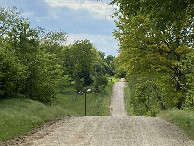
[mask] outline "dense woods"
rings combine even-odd
[[[118,29],[114,31],[114,36],[118,39],[120,47],[118,61],[121,67],[119,68],[124,68],[130,89],[131,103],[130,103],[134,110],[134,113],[138,115],[154,115],[160,111],[172,108],[185,109],[193,109],[194,105],[194,50],[193,46],[194,42],[193,38],[194,12],[193,14],[194,5],[191,0],[147,0],[113,0],[111,4],[116,4],[118,8],[113,15],[117,18],[116,25]]]
[[[77,92],[90,85],[94,86],[98,90],[99,86],[105,86],[107,83],[107,75],[113,75],[113,67],[110,65],[114,58],[111,55],[106,58],[103,52],[99,52],[90,41],[86,40],[77,41],[73,44],[67,46],[67,34],[62,31],[48,31],[41,27],[31,28],[29,20],[23,17],[21,12],[16,7],[10,8],[5,8],[1,7],[0,10],[0,99],[5,98],[22,97],[40,101],[45,103],[53,100],[56,96],[57,90],[72,82]]]

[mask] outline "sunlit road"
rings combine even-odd
[[[113,94],[111,107],[112,109],[111,116],[101,117],[73,117],[69,119],[64,119],[51,126],[47,127],[36,133],[26,138],[25,142],[21,145],[28,146],[85,146],[194,146],[194,143],[190,141],[188,137],[184,135],[182,131],[181,131],[173,125],[158,118],[152,117],[141,117],[127,116],[124,106],[124,91],[125,82],[116,82],[113,88]]]

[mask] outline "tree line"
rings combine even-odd
[[[94,86],[97,91],[99,87],[107,85],[107,76],[113,76],[114,67],[112,63],[115,57],[111,55],[105,57],[104,53],[96,50],[93,44],[88,40],[83,40],[75,41],[73,44],[67,45],[67,34],[62,31],[50,31],[40,27],[32,28],[31,29],[29,20],[23,17],[21,12],[16,7],[8,8],[0,7],[0,99],[6,98],[21,97],[28,98],[46,103],[55,99],[57,92],[60,88],[72,83],[77,93],[85,87],[90,85]]]
[[[137,115],[154,115],[160,111],[172,108],[185,109],[194,109],[194,38],[193,30],[194,20],[194,3],[190,0],[123,0],[113,0],[111,3],[117,5],[118,9],[116,9],[114,15],[117,19],[115,23],[118,29],[114,31],[114,36],[118,39],[120,48],[118,60],[120,65],[126,72],[126,76],[130,90],[131,95],[131,105]]]

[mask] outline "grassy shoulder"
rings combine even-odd
[[[59,106],[57,106],[45,105],[39,102],[28,99],[21,98],[15,99],[8,99],[0,100],[0,141],[3,140],[8,139],[21,134],[29,131],[37,126],[56,118],[59,117],[67,115],[70,111],[65,110],[67,109],[63,109]]]
[[[98,93],[94,93],[86,94],[86,106],[87,116],[104,116],[109,115],[109,111],[110,99],[112,92],[112,88],[113,82],[109,81],[107,87],[106,85],[105,89]],[[78,95],[76,100],[73,100],[75,95],[75,90],[72,88],[74,87],[67,87],[63,89],[58,96],[55,104],[58,105],[59,105],[65,109],[66,109],[70,110],[73,114],[75,116],[84,116],[85,114],[85,94],[81,95]]]
[[[46,122],[53,120],[60,117],[64,117],[68,115],[75,116],[84,116],[84,106],[85,100],[84,95],[80,96],[80,94],[75,102],[73,99],[75,95],[75,90],[70,86],[62,90],[58,96],[55,102],[51,105],[46,105],[37,101],[29,100],[31,99],[20,98],[6,99],[0,100],[0,141],[12,138],[21,134],[27,133],[34,128],[38,127]],[[106,86],[105,90],[97,94],[93,93],[87,95],[87,116],[104,116],[109,115],[109,107],[111,99],[113,81],[109,81],[107,86]]]
[[[171,109],[171,110],[162,111],[156,115],[158,117],[175,125],[185,132],[193,141],[194,139],[194,132],[193,134],[194,128],[194,111],[187,111],[175,109]],[[128,115],[132,116],[136,116],[132,105],[131,104],[130,91],[129,87],[126,87],[125,90],[125,107],[128,114]]]
[[[187,134],[193,141],[194,139],[194,111],[188,111],[173,109],[174,110],[169,110],[160,112],[157,116],[173,124],[174,124],[185,132],[185,134]]]
[[[128,115],[132,116],[136,115],[134,113],[133,106],[131,104],[130,91],[129,87],[127,85],[124,89],[124,96],[125,104],[125,108],[128,114]]]

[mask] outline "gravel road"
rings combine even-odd
[[[113,116],[99,117],[72,117],[69,119],[64,119],[35,133],[28,137],[22,145],[25,146],[126,146],[188,146],[194,146],[194,142],[189,140],[189,138],[183,134],[184,133],[173,125],[159,118],[155,117],[145,117],[127,116],[124,106],[124,98],[123,100],[124,92],[123,90],[126,83],[122,82],[116,82],[113,88],[113,92],[111,108],[112,108],[111,115]]]
[[[111,115],[114,116],[127,116],[127,112],[125,110],[124,97],[123,99],[124,95],[124,89],[125,85],[124,82],[118,82],[114,84],[113,89],[112,99],[111,104]]]

